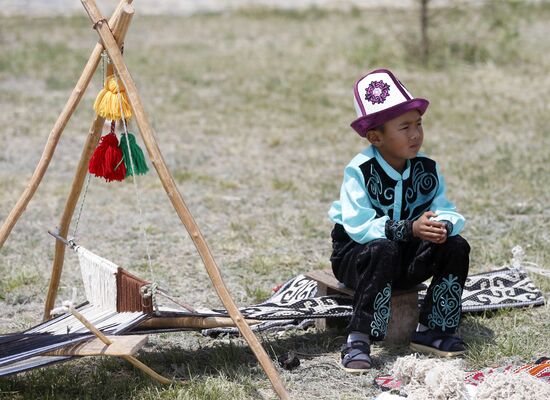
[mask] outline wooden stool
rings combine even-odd
[[[405,290],[396,290],[392,291],[391,302],[391,314],[387,332],[384,342],[391,344],[408,344],[411,333],[415,330],[418,320],[419,313],[418,306],[418,291],[428,288],[425,284],[420,284]],[[355,291],[343,285],[335,278],[331,269],[313,271],[305,274],[306,277],[317,281],[317,296],[322,296],[338,294],[345,294],[353,297]],[[323,330],[334,325],[335,318],[321,318],[316,320],[316,325],[317,329]]]

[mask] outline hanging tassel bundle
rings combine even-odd
[[[109,120],[118,120],[124,117],[127,120],[131,118],[132,113],[125,89],[121,81],[117,79],[114,75],[109,75],[105,81],[104,87],[98,95],[94,103],[94,109],[99,116]],[[122,111],[123,115],[121,113],[121,107]]]
[[[117,181],[123,181],[126,175],[126,169],[123,160],[122,152],[119,147],[118,139],[114,131],[114,122],[113,120],[110,133],[102,137],[99,144],[92,155],[89,164],[89,172],[98,177],[103,177],[108,182],[116,180]]]
[[[144,154],[142,150],[137,143],[135,137],[132,133],[128,132],[128,134],[122,134],[120,141],[120,148],[123,154],[123,159],[126,166],[126,177],[136,174],[137,175],[143,175],[147,173],[149,169],[146,162]]]

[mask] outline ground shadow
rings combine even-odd
[[[222,335],[215,339],[203,336],[196,332],[180,332],[176,333],[151,335],[151,343],[138,354],[138,358],[161,374],[181,382],[189,380],[223,376],[232,381],[240,382],[244,376],[254,379],[263,379],[264,374],[251,350],[243,339],[234,335]],[[153,381],[143,378],[140,373],[122,359],[111,357],[83,359],[19,375],[9,383],[5,378],[0,379],[0,391],[15,391],[24,398],[32,394],[26,390],[33,386],[33,394],[42,386],[55,397],[67,392],[75,395],[74,389],[83,373],[92,373],[95,382],[114,382],[119,392],[132,391],[141,386],[156,385]],[[346,330],[341,327],[319,331],[314,328],[303,330],[293,330],[281,332],[259,333],[263,345],[274,363],[282,356],[293,354],[302,362],[337,353],[346,338]],[[494,333],[477,319],[465,317],[459,331],[460,335],[469,343],[479,345],[494,343]],[[408,344],[392,345],[379,342],[372,345],[372,351],[375,369],[380,370],[386,365],[391,365],[397,358],[411,354]],[[58,379],[54,389],[51,383],[55,375]],[[295,372],[299,373],[301,369],[297,368]]]

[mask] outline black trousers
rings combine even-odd
[[[463,287],[468,273],[470,248],[466,240],[460,236],[449,236],[444,244],[436,244],[416,238],[406,242],[391,241],[387,239],[378,239],[365,244],[360,244],[352,240],[341,225],[336,224],[331,234],[333,249],[331,259],[332,267],[335,277],[346,286],[355,290],[353,302],[354,313],[348,327],[348,331],[357,331],[369,334],[372,340],[382,340],[386,333],[390,315],[390,301],[392,289],[403,289],[414,286],[433,276],[420,312],[419,322],[432,329],[454,333],[459,324],[461,312],[461,299]]]

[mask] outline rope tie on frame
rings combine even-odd
[[[94,30],[96,30],[104,24],[104,23],[108,24],[108,22],[105,18],[101,18],[103,19],[100,19],[96,22],[92,26]]]
[[[145,285],[144,285],[140,288],[140,292],[142,297],[142,300],[151,298],[152,308],[153,306],[153,312],[157,312],[158,310],[157,295],[158,287],[158,283],[156,282],[152,282],[152,283]]]

